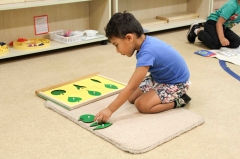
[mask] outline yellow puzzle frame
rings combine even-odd
[[[68,110],[71,110],[99,100],[110,96],[118,93],[127,85],[125,84],[117,81],[101,75],[97,73],[96,73],[89,75],[73,80],[52,86],[48,87],[35,91],[35,94],[40,97],[44,99],[49,100],[63,107]]]

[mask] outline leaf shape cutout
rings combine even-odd
[[[93,96],[100,96],[102,94],[100,92],[96,91],[92,91],[88,90],[88,93]]]
[[[105,84],[105,87],[111,89],[118,89],[118,87],[112,84]]]
[[[106,122],[107,123],[102,123],[98,125],[98,126],[93,129],[94,130],[103,129],[108,127],[112,125],[112,123]]]
[[[54,90],[50,93],[53,95],[65,95],[63,94],[67,92],[64,90]]]
[[[78,120],[83,122],[86,123],[92,123],[94,120],[95,116],[91,114],[83,114],[85,115],[81,115]]]
[[[101,81],[94,79],[90,79],[94,82],[101,83]]]
[[[84,86],[79,86],[81,85],[72,84],[79,90],[87,87]]]
[[[68,97],[68,102],[79,102],[83,99],[82,98],[78,97]]]

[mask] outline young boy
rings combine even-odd
[[[195,23],[191,25],[189,30],[187,34],[187,38],[190,43],[194,43],[197,36],[199,40],[203,42],[208,48],[213,49],[220,49],[222,46],[232,48],[238,48],[240,44],[240,40],[239,36],[232,31],[231,28],[240,22],[240,0],[230,0],[224,4],[221,8],[213,13],[211,13],[206,22],[204,25],[204,30],[201,30],[199,24]]]
[[[121,54],[130,57],[136,52],[136,57],[137,61],[136,68],[126,87],[124,88],[113,102],[109,106],[102,110],[96,115],[94,120],[98,122],[107,122],[111,115],[123,104],[128,100],[131,103],[135,105],[139,112],[144,113],[157,113],[171,109],[184,106],[192,99],[186,95],[186,93],[190,84],[189,80],[190,74],[186,63],[182,57],[173,47],[158,39],[153,37],[144,35],[142,26],[131,13],[117,13],[112,16],[105,29],[106,35],[112,44],[116,47],[116,51]],[[150,75],[146,77],[146,76],[149,71]]]

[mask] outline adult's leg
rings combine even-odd
[[[203,42],[205,45],[211,49],[220,49],[221,47],[221,43],[220,43],[216,29],[216,22],[211,20],[208,20],[204,25],[204,30],[199,31],[198,36],[199,40]]]
[[[229,46],[226,47],[233,48],[238,48],[240,44],[240,37],[230,29],[228,28],[226,28],[224,32],[224,34],[225,38],[229,40],[230,43]]]

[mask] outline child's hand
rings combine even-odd
[[[220,42],[222,46],[227,46],[231,43],[228,41],[228,38],[227,40],[224,36],[223,38],[220,38]]]
[[[95,116],[94,121],[99,122],[99,123],[104,122],[102,123],[109,121],[107,120],[111,117],[112,113],[112,112],[108,107],[102,110],[96,115]]]

